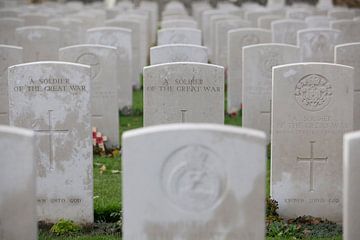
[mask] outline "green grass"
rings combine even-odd
[[[111,222],[114,222],[119,218],[112,216],[112,213],[121,211],[121,207],[121,157],[94,156],[94,209],[96,222],[102,222],[111,226]],[[120,115],[120,137],[124,131],[142,127],[143,125],[143,99],[142,90],[135,90],[133,96],[133,113],[127,116],[123,115]],[[89,232],[80,233],[76,236],[58,237],[51,234],[46,230],[41,230],[39,234],[39,240],[116,240],[121,239],[120,233],[115,234],[101,233],[96,230]],[[237,126],[241,126],[242,121],[241,116],[241,111],[236,115],[230,116],[226,114],[225,117],[225,124]],[[267,166],[267,195],[269,195],[270,167],[270,157],[268,157]],[[333,238],[313,238],[310,240],[342,240],[341,235]],[[286,238],[282,237],[278,238],[273,238],[267,237],[266,240],[293,240],[293,238]],[[101,173],[100,169],[104,165],[107,169]],[[101,230],[102,231],[106,232],[106,228]],[[120,171],[120,172],[114,172],[112,171]],[[270,152],[268,148],[268,153]]]
[[[114,171],[121,171],[121,157],[103,157],[95,156],[94,159],[94,209],[95,221],[114,221],[118,220],[111,216],[111,213],[115,212],[119,212],[121,208],[121,176],[119,172],[111,172]],[[107,169],[101,173],[100,169],[104,165]]]

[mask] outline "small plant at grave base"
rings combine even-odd
[[[274,222],[270,223],[267,227],[267,237],[271,237],[283,239],[288,239],[286,238],[295,239],[303,239],[304,235],[301,228],[295,224],[288,224],[282,221],[278,221],[280,222]]]
[[[121,232],[122,228],[123,221],[122,220],[122,213],[121,211],[119,212],[114,212],[110,214],[110,217],[115,218],[116,218],[119,220],[115,222],[114,225],[114,230],[117,232]]]
[[[290,224],[295,224],[303,229],[304,235],[306,237],[322,238],[329,237],[337,236],[342,234],[342,227],[339,225],[333,222],[310,216],[302,216],[295,219],[288,220],[289,225]]]
[[[277,212],[278,208],[278,202],[275,200],[268,197],[266,200],[266,219],[268,224],[270,224],[275,221],[282,221],[282,219]]]
[[[81,228],[71,220],[60,219],[60,220],[51,227],[50,232],[58,236],[63,235],[69,235],[74,234],[80,232]]]

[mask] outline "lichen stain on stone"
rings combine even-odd
[[[263,173],[255,179],[252,191],[247,195],[244,201],[239,201],[234,193],[230,191],[228,192],[223,201],[214,211],[214,213],[210,219],[206,222],[192,221],[190,216],[188,221],[184,220],[177,222],[163,224],[156,222],[146,222],[144,225],[144,235],[146,236],[145,240],[257,240],[264,239],[265,221],[265,177]],[[254,225],[260,225],[258,229],[254,228]],[[259,209],[252,208],[254,205],[259,207]],[[262,223],[259,223],[259,219],[263,219]]]

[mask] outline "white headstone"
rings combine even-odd
[[[302,8],[298,9],[297,8],[293,9],[291,8],[286,10],[286,17],[290,19],[303,20],[304,20],[308,17],[312,15],[312,11],[309,9]]]
[[[273,21],[275,21],[283,19],[283,17],[278,15],[265,15],[267,16],[259,17],[258,20],[258,27],[264,29],[271,30],[271,25]]]
[[[340,30],[342,33],[342,37],[341,42],[344,43],[349,43],[360,42],[360,22],[351,20],[339,20],[337,21],[332,21],[330,24],[332,29]]]
[[[350,43],[348,44],[337,45],[335,48],[335,63],[350,66],[354,68],[354,130],[360,130],[360,43]]]
[[[0,160],[1,164],[0,173],[0,237],[4,240],[18,240],[22,239],[37,240],[36,198],[35,179],[36,175],[34,153],[34,133],[28,130],[0,125],[0,149],[1,153]]]
[[[272,15],[272,13],[268,11],[262,10],[256,10],[254,11],[249,11],[245,12],[245,15],[244,19],[250,21],[252,27],[257,27],[258,25],[258,20],[261,16],[262,17],[269,15]]]
[[[166,21],[162,21],[161,23],[161,27],[162,29],[167,28],[178,28],[176,27],[185,28],[195,28],[195,30],[198,26],[197,27],[197,22],[193,20],[168,20]]]
[[[271,43],[271,32],[267,30],[255,28],[246,28],[242,29],[235,29],[228,32],[228,47],[229,45],[227,64],[228,68],[227,73],[227,113],[234,113],[238,112],[241,108],[242,96],[242,47],[249,45],[264,43]]]
[[[358,239],[360,236],[360,215],[359,217],[360,210],[359,206],[360,196],[359,197],[360,189],[359,181],[360,161],[359,157],[360,155],[360,132],[355,132],[344,135],[344,153],[343,157],[344,161],[344,196],[343,233],[344,231],[343,238],[345,240],[349,240]]]
[[[317,4],[317,8],[322,9],[330,9],[334,8],[333,1],[325,0],[319,0]]]
[[[0,18],[0,44],[15,45],[17,45],[16,37],[15,32],[16,28],[22,27],[24,24],[24,20],[17,18]]]
[[[45,26],[47,22],[49,19],[49,15],[41,13],[24,13],[26,14],[21,14],[20,13],[19,18],[22,18],[24,21],[24,25],[27,26]]]
[[[60,18],[56,19],[51,19],[47,22],[48,26],[56,27],[60,29],[61,33],[61,45],[62,47],[74,45],[83,43],[85,40],[85,32],[82,27],[82,23],[81,21],[77,19],[65,18]]]
[[[144,68],[144,126],[172,123],[187,122],[216,123],[223,124],[224,120],[224,106],[223,102],[224,94],[224,71],[223,67],[200,63],[186,63],[171,63],[155,65]]]
[[[334,9],[336,10],[331,10],[328,12],[328,16],[337,20],[348,19],[350,20],[354,18],[355,16],[355,12],[350,10],[344,9],[345,10],[339,9]]]
[[[145,43],[141,39],[140,27],[140,23],[134,20],[129,20],[121,19],[123,20],[115,19],[113,20],[109,20],[105,22],[105,25],[111,27],[118,27],[122,28],[129,29],[131,30],[132,42],[131,44],[132,48],[132,78],[133,86],[134,86],[139,89],[141,87],[140,76],[142,72],[143,67],[146,66],[146,50],[144,53],[144,49],[146,49]]]
[[[272,118],[272,163],[271,196],[279,202],[279,214],[286,218],[294,218],[298,216],[309,215],[326,219],[337,222],[341,222],[342,216],[342,148],[343,134],[353,130],[353,69],[347,66],[323,63],[300,63],[274,67],[273,73]]]
[[[337,30],[327,29],[323,29],[317,28],[319,29],[310,29],[302,30],[298,31],[297,41],[300,48],[301,61],[306,62],[327,62],[332,63],[334,60],[334,48],[336,45],[341,43],[342,37],[342,33]]]
[[[274,66],[298,62],[300,61],[299,48],[292,45],[278,44],[272,43],[270,44],[260,44],[247,46],[243,48],[243,69],[247,69],[243,73],[243,81],[242,122],[242,126],[245,127],[264,131],[270,140],[271,118],[271,104],[272,82],[272,69]]]
[[[202,46],[186,44],[172,44],[168,45],[164,45],[150,48],[150,64],[153,65],[165,63],[176,62],[193,62],[208,63],[208,59],[207,48]]]
[[[105,143],[110,149],[119,146],[119,117],[117,100],[118,98],[117,93],[118,78],[116,68],[117,70],[117,49],[114,47],[98,45],[78,45],[59,49],[59,60],[61,61],[78,63],[91,66],[91,84],[92,88],[91,95],[91,113],[92,127],[96,127],[97,131],[101,132],[108,139]]]
[[[197,29],[187,28],[165,28],[167,29],[162,29],[158,31],[158,45],[173,44],[186,44],[201,45],[201,31]]]
[[[10,125],[31,129],[37,134],[35,141],[35,157],[37,164],[37,210],[38,220],[53,223],[61,219],[69,219],[81,224],[91,224],[93,220],[93,173],[90,103],[90,66],[60,62],[38,62],[11,66],[9,70],[9,111]]]
[[[60,29],[58,28],[42,26],[32,26],[28,27],[22,27],[16,29],[16,36],[18,45],[23,47],[23,58],[24,62],[44,61],[57,60],[58,58],[58,50],[60,47]]]
[[[300,30],[305,29],[307,28],[307,24],[303,21],[299,20],[287,19],[283,19],[285,20],[278,20],[271,23],[272,37],[272,41],[275,43],[281,43],[288,44],[297,45],[297,32]]]
[[[5,45],[0,45],[0,125],[9,125],[9,119],[8,112],[9,108],[8,93],[8,67],[18,64],[22,63],[22,48],[13,46]]]
[[[89,29],[87,32],[87,43],[94,44],[106,45],[116,47],[118,51],[118,99],[119,109],[125,111],[132,107],[132,84],[133,86],[132,77],[132,44],[131,30],[123,28],[109,27],[102,27],[100,28]]]
[[[215,63],[222,66],[226,67],[227,66],[228,44],[228,32],[233,29],[250,27],[251,23],[249,21],[241,20],[230,19],[227,19],[219,21],[216,23],[215,32],[215,51],[214,55]]]
[[[175,124],[128,131],[123,135],[124,193],[123,201],[124,211],[124,239],[146,240],[151,239],[185,239],[189,240],[212,239],[245,239],[260,240],[264,239],[265,231],[265,164],[266,144],[264,134],[258,131],[210,124]],[[152,148],[148,147],[148,142],[152,142]]]
[[[17,18],[19,14],[19,11],[15,9],[9,8],[4,8],[0,9],[0,18]],[[0,2],[0,8],[1,6],[1,0]]]
[[[310,16],[305,19],[306,24],[307,22],[308,28],[329,28],[330,26],[330,21],[332,21],[336,19],[325,16]]]

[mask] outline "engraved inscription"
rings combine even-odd
[[[304,109],[310,111],[319,111],[325,108],[330,102],[333,93],[331,84],[329,82],[325,77],[317,74],[309,74],[301,79],[295,86],[295,97],[298,104]]]
[[[162,183],[163,189],[169,200],[184,210],[191,211],[205,211],[215,206],[220,202],[226,187],[226,176],[222,161],[219,159],[218,155],[206,147],[197,144],[193,145],[188,145],[180,148],[170,155],[163,166],[162,173]]]
[[[273,77],[272,76],[272,67],[279,65],[280,62],[283,62],[279,53],[274,51],[269,51],[269,49],[265,49],[261,51],[260,52],[260,59],[259,64],[258,66],[263,75],[269,78]]]
[[[260,41],[259,37],[253,34],[248,34],[244,36],[241,40],[241,44],[239,45],[244,46],[255,44],[261,43],[260,42]]]
[[[326,53],[327,51],[331,51],[331,44],[330,46],[329,42],[328,37],[322,34],[321,34],[313,36],[310,40],[310,44],[312,52],[317,53]]]
[[[49,150],[48,150],[50,166],[50,170],[54,170],[55,169],[54,165],[53,146],[53,134],[56,133],[64,133],[62,134],[67,133],[70,131],[66,129],[54,129],[52,125],[52,119],[51,112],[52,114],[53,110],[48,110],[48,128],[46,129],[32,129],[36,132],[43,133],[48,135],[48,140]]]
[[[309,168],[309,190],[310,192],[314,192],[315,191],[314,182],[314,163],[316,162],[320,163],[321,162],[326,163],[328,159],[328,157],[315,157],[314,151],[314,147],[315,141],[310,141],[310,157],[297,157],[297,162],[308,162],[310,163]]]
[[[91,66],[91,78],[93,81],[97,77],[101,70],[101,65],[98,56],[92,53],[84,53],[80,55],[75,61],[77,63],[83,64]]]

